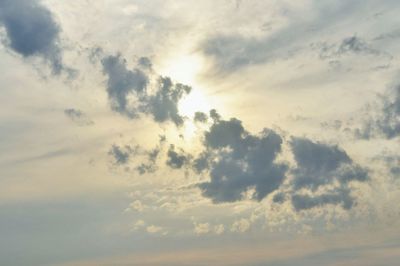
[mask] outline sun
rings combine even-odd
[[[194,117],[195,112],[203,112],[207,113],[210,109],[210,105],[205,96],[200,89],[193,89],[191,93],[187,95],[179,102],[178,109],[180,114],[187,117],[192,118]]]
[[[171,58],[171,59],[167,60],[166,65],[162,72],[176,81],[187,85],[194,86],[196,82],[196,77],[200,72],[202,68],[203,64],[202,59],[199,55],[193,54],[187,54]]]
[[[201,111],[202,112],[208,112],[210,108],[210,105],[198,80],[198,76],[201,71],[203,67],[203,60],[201,56],[194,54],[187,54],[183,55],[177,56],[168,60],[163,69],[162,73],[172,78],[176,82],[191,86],[192,90],[190,93],[180,100],[178,107],[180,114],[184,116],[189,118],[193,118],[195,112]]]

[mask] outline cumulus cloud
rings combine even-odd
[[[178,105],[179,101],[186,95],[190,93],[192,87],[179,83],[175,83],[168,77],[158,76],[156,84],[149,89],[149,80],[152,78],[149,72],[151,65],[150,59],[144,57],[140,58],[137,67],[129,69],[127,65],[127,61],[119,54],[117,55],[111,55],[103,57],[101,61],[103,69],[103,73],[107,76],[107,93],[113,110],[130,118],[137,118],[141,114],[149,114],[156,122],[163,123],[169,121],[173,122],[176,126],[181,126],[184,121],[184,117],[179,114]]]
[[[151,95],[148,97],[145,112],[150,113],[153,117],[155,121],[160,122],[164,122],[169,120],[178,126],[182,125],[184,121],[184,117],[179,114],[178,105],[180,99],[185,95],[189,94],[191,90],[191,86],[184,85],[179,83],[175,84],[167,77],[160,77],[158,84],[159,84],[155,95]]]
[[[139,108],[138,103],[130,103],[128,100],[129,96],[133,96],[140,99],[145,97],[145,90],[148,83],[148,78],[146,74],[139,69],[136,68],[131,70],[128,69],[126,60],[119,54],[114,56],[112,55],[102,58],[101,62],[103,67],[103,72],[108,76],[107,87],[108,96],[113,110],[132,118],[137,116],[137,113]]]
[[[208,121],[208,117],[207,114],[206,114],[202,112],[195,112],[194,117],[193,121],[194,120],[196,122],[206,123]]]
[[[367,179],[367,172],[357,165],[354,165],[352,161],[345,151],[336,146],[327,145],[322,143],[314,142],[305,138],[292,138],[290,144],[298,167],[292,171],[295,175],[294,184],[295,189],[306,188],[313,190],[315,190],[320,186],[331,183],[335,180],[337,180],[342,183],[346,183],[353,180],[364,181]]]
[[[0,0],[0,25],[3,25],[6,31],[7,37],[6,45],[11,49],[24,57],[28,57],[37,56],[43,58],[51,66],[53,74],[60,74],[65,68],[62,61],[62,53],[59,44],[59,38],[60,28],[54,19],[50,11],[37,0]]]
[[[109,155],[113,156],[114,159],[116,164],[121,165],[128,163],[129,160],[132,153],[133,153],[133,149],[129,146],[127,145],[123,147],[121,147],[117,145],[113,144],[109,152]]]
[[[250,225],[251,225],[249,220],[243,218],[241,219],[236,221],[232,224],[231,231],[234,232],[242,233],[246,232],[250,229]]]
[[[285,178],[285,173],[287,169],[287,165],[275,162],[276,157],[281,151],[282,138],[272,130],[266,129],[258,135],[253,135],[245,130],[240,120],[233,118],[229,120],[215,120],[209,130],[204,133],[204,145],[206,150],[197,158],[194,161],[193,167],[199,172],[206,171],[209,175],[210,180],[199,184],[203,196],[210,198],[214,203],[237,201],[243,199],[245,193],[253,189],[252,198],[257,200],[261,200],[279,187]]]
[[[167,153],[167,157],[168,157],[166,164],[172,168],[178,169],[181,168],[188,162],[189,158],[187,155],[183,154],[179,154],[179,153],[175,151],[175,149],[174,145],[170,145],[170,147]]]
[[[130,204],[127,210],[131,210],[139,212],[142,212],[145,208],[145,207],[141,201],[140,200],[136,200]]]
[[[198,235],[206,234],[210,232],[211,231],[211,227],[209,223],[198,223],[196,224],[195,222],[195,225],[194,232]]]
[[[348,185],[352,181],[364,182],[368,180],[368,171],[360,166],[354,163],[345,151],[336,146],[315,142],[305,138],[297,138],[293,137],[290,143],[297,166],[292,172],[294,177],[292,184],[295,195],[291,196],[293,205],[296,210],[307,209],[328,204],[341,204],[346,209],[352,208],[353,202]],[[315,193],[311,195],[298,194],[296,191],[303,189],[314,192],[321,188],[326,188],[327,185],[335,187],[321,194]],[[275,202],[282,202],[281,198],[277,198]]]

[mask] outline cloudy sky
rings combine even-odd
[[[0,0],[0,265],[83,265],[192,266],[288,266],[292,265],[387,266],[397,265],[400,258],[400,107],[400,3],[396,0],[220,0],[188,1],[158,0]]]

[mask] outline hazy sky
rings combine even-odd
[[[328,265],[333,266],[395,266],[400,260],[400,53],[400,3],[396,0],[235,0],[174,0],[0,0],[0,265],[27,265],[248,266]]]

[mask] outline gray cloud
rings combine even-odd
[[[381,96],[381,109],[378,113],[376,117],[368,117],[363,123],[362,127],[355,130],[355,137],[363,139],[369,139],[373,137],[382,136],[388,139],[392,139],[398,137],[400,134],[400,87],[399,85],[387,91],[388,92]]]
[[[336,146],[328,145],[310,140],[305,138],[292,138],[290,143],[297,166],[292,172],[294,177],[292,183],[293,189],[292,202],[293,206],[296,210],[309,209],[327,204],[342,204],[343,209],[350,209],[353,205],[354,200],[351,196],[348,184],[353,181],[364,182],[368,180],[368,171],[360,166],[354,163],[345,151]],[[329,190],[321,194],[316,194],[317,189],[326,188],[330,186]],[[302,189],[306,189],[312,194],[300,194],[296,192]]]
[[[176,152],[175,147],[174,145],[170,145],[169,149],[167,153],[167,157],[168,157],[166,164],[172,168],[179,169],[183,167],[188,161],[189,163],[190,157],[187,155],[183,154],[182,150],[181,153]]]
[[[38,0],[0,0],[0,25],[4,26],[8,37],[7,44],[11,49],[24,57],[39,56],[49,63],[52,69],[53,74],[59,74],[64,70],[72,71],[63,66],[61,50],[59,46],[59,37],[60,29],[49,10],[42,5]]]
[[[120,55],[114,56],[106,56],[101,61],[103,68],[103,73],[107,75],[107,90],[112,109],[130,118],[136,118],[141,114],[148,114],[152,116],[154,121],[162,123],[167,121],[171,121],[178,126],[182,125],[184,121],[184,117],[179,114],[178,105],[183,96],[190,93],[192,87],[177,83],[173,83],[169,77],[158,77],[158,81],[154,89],[154,93],[148,90],[150,75],[140,68],[128,69],[126,60]],[[138,65],[146,70],[151,70],[151,63],[149,59],[143,57],[139,59]]]
[[[348,189],[340,189],[333,192],[327,192],[323,194],[314,196],[294,194],[291,199],[294,208],[296,211],[305,210],[317,207],[320,207],[327,204],[338,205],[336,204],[341,204],[343,208],[348,210],[352,207],[354,203],[354,199],[352,198]]]
[[[115,144],[111,146],[109,153],[112,156],[114,165],[124,166],[127,171],[131,170],[135,171],[141,175],[154,172],[158,169],[158,165],[157,165],[160,154],[164,149],[164,145],[166,141],[165,136],[161,135],[158,144],[155,148],[147,150],[142,147],[138,145],[131,146],[129,145],[119,146]]]
[[[103,72],[108,76],[107,87],[108,96],[113,110],[132,118],[137,116],[139,111],[138,103],[130,104],[128,100],[129,95],[136,97],[140,100],[145,98],[145,92],[148,82],[148,78],[146,74],[139,69],[128,70],[127,65],[127,61],[119,54],[117,55],[104,57],[101,61],[103,68]]]
[[[206,123],[208,121],[208,117],[207,114],[206,114],[202,112],[195,112],[193,120],[196,122]]]
[[[146,173],[151,173],[156,171],[157,169],[156,161],[159,156],[161,149],[162,148],[158,147],[146,152],[145,153],[147,161],[142,163],[138,166],[135,168],[138,172],[138,173],[142,175]]]
[[[64,114],[69,118],[75,123],[80,126],[86,126],[94,124],[94,122],[84,113],[80,110],[72,108],[70,108],[64,110]]]
[[[332,146],[321,143],[315,142],[305,138],[292,138],[290,144],[298,167],[293,170],[295,178],[293,182],[294,189],[309,188],[307,189],[315,190],[321,186],[333,183],[335,180],[343,184],[353,181],[363,181],[367,180],[368,175],[366,170],[355,164],[352,161],[345,151],[336,146]]]
[[[117,145],[112,145],[112,146],[109,152],[109,155],[113,156],[114,159],[116,164],[121,165],[127,164],[129,161],[131,154],[135,152],[134,151],[130,146],[126,145],[125,147],[121,147]]]
[[[282,138],[272,130],[266,129],[258,135],[252,135],[244,129],[240,120],[233,118],[229,120],[215,120],[209,130],[204,133],[204,145],[206,149],[199,157],[194,160],[193,168],[198,172],[205,171],[209,174],[210,181],[198,184],[204,196],[210,198],[216,203],[237,201],[243,199],[245,193],[254,188],[252,198],[259,201],[278,188],[283,182],[287,168],[285,164],[275,162],[276,157],[281,151]]]
[[[308,46],[315,36],[315,32],[322,31],[334,25],[350,16],[354,16],[354,11],[364,9],[365,3],[361,1],[341,2],[329,2],[313,1],[311,4],[316,12],[311,15],[312,19],[303,19],[304,14],[291,14],[291,16],[286,15],[292,19],[286,26],[272,33],[259,37],[251,37],[233,33],[227,34],[217,34],[208,38],[202,43],[201,48],[205,55],[211,58],[214,62],[216,68],[223,73],[235,72],[246,66],[273,62],[279,59],[287,59]],[[359,43],[353,43],[350,38],[343,45],[342,50],[359,48]]]
[[[190,93],[191,87],[179,83],[175,84],[167,77],[159,77],[159,86],[155,95],[150,95],[147,101],[146,112],[151,114],[156,122],[164,122],[170,120],[178,126],[182,125],[184,121],[184,117],[179,114],[178,105],[180,99],[185,95]]]
[[[360,54],[378,56],[383,55],[387,56],[391,59],[391,56],[372,47],[363,39],[357,36],[353,35],[354,36],[347,37],[342,40],[338,43],[329,43],[325,42],[317,43],[312,43],[311,46],[313,49],[317,49],[319,52],[319,57],[322,59],[331,59],[330,64],[340,64],[340,61],[337,61],[340,57],[351,54]]]

